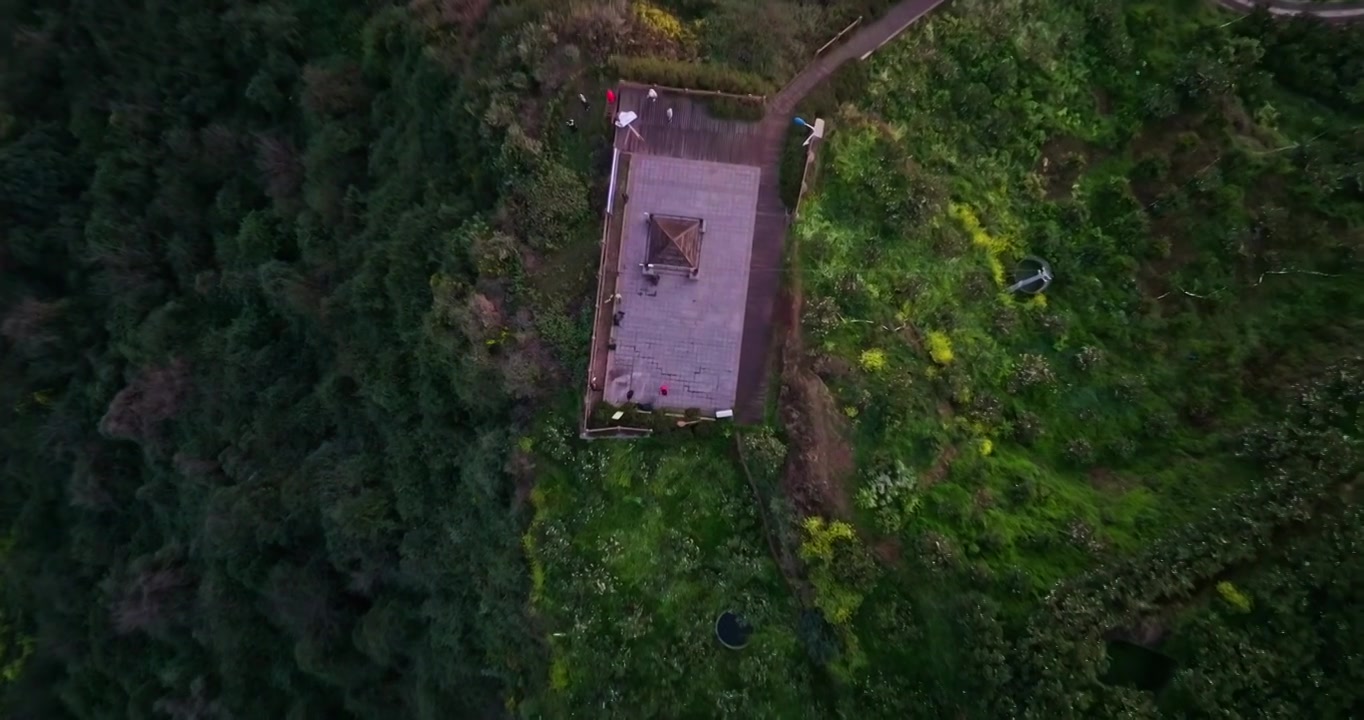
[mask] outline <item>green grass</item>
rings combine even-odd
[[[890,488],[892,502],[856,508],[860,552],[874,551],[879,562],[824,584],[845,582],[865,597],[845,625],[797,632],[797,612],[765,550],[756,512],[721,437],[684,445],[677,437],[563,450],[543,469],[531,554],[545,578],[535,603],[554,647],[556,690],[545,702],[571,711],[710,716],[730,712],[789,717],[818,708],[860,717],[963,716],[976,683],[972,633],[994,632],[985,616],[1017,630],[1058,582],[1145,550],[1157,539],[1201,518],[1263,472],[1238,456],[1246,429],[1275,419],[1286,387],[1360,344],[1339,319],[1364,316],[1364,293],[1348,270],[1364,218],[1364,198],[1347,188],[1329,190],[1329,174],[1348,172],[1354,119],[1267,81],[1253,58],[1230,70],[1216,66],[1246,47],[1206,4],[1176,1],[1078,7],[1058,2],[985,3],[960,0],[808,98],[796,114],[831,119],[817,184],[798,220],[806,347],[850,422],[857,474],[849,491]],[[762,628],[750,662],[717,651],[706,634],[716,612],[737,601]],[[1017,262],[1029,254],[1047,258],[1058,277],[1042,298],[1025,299],[1002,293]],[[1190,78],[1237,80],[1206,96],[1169,99],[1160,93]],[[828,671],[808,667],[798,635]],[[1259,275],[1285,266],[1322,274]],[[791,195],[794,163],[787,162],[782,183]],[[1311,152],[1279,151],[1298,142]]]
[[[1108,559],[1138,552],[1153,539],[1195,518],[1260,472],[1235,458],[1242,430],[1271,418],[1281,390],[1308,369],[1359,344],[1334,328],[1339,314],[1361,312],[1357,281],[1345,279],[1337,252],[1359,239],[1360,197],[1316,188],[1287,153],[1264,152],[1284,144],[1313,141],[1336,163],[1348,155],[1349,120],[1273,85],[1251,82],[1153,114],[1151,97],[1181,77],[1188,47],[1229,41],[1234,28],[1210,29],[1222,16],[1188,3],[1154,2],[1124,7],[1126,31],[1092,25],[1082,10],[1055,3],[1009,3],[989,13],[967,3],[884,49],[867,65],[865,95],[834,118],[837,131],[824,146],[821,182],[798,221],[807,304],[805,323],[811,349],[844,368],[828,381],[853,422],[860,484],[899,462],[918,478],[919,504],[893,539],[910,548],[940,537],[956,563],[1019,619],[1056,583]],[[1035,254],[1050,261],[1058,279],[1040,300],[1003,294],[1019,258]],[[1289,266],[1342,277],[1282,276],[1257,284],[1263,269]],[[873,368],[860,362],[870,350],[887,359]],[[952,356],[932,357],[934,335]],[[883,533],[859,515],[870,540]],[[956,453],[945,472],[938,459]]]
[[[808,667],[793,628],[797,611],[767,550],[749,490],[726,450],[728,438],[718,438],[680,443],[656,439],[634,442],[602,442],[565,448],[559,461],[546,457],[536,495],[537,514],[528,541],[533,564],[544,576],[534,607],[543,618],[553,651],[552,689],[544,707],[605,717],[742,715],[748,717],[801,717],[809,707]],[[742,611],[757,628],[750,645],[740,653],[724,649],[713,638],[713,621],[727,608]]]

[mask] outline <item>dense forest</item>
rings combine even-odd
[[[709,717],[1344,718],[1364,714],[1364,516],[1356,501],[1364,459],[1361,249],[1364,228],[1364,29],[1229,11],[1195,0],[953,0],[863,63],[848,65],[797,109],[831,126],[792,232],[788,292],[802,312],[784,347],[779,405],[768,425],[603,444],[576,438],[610,144],[601,93],[619,76],[779,88],[838,30],[886,10],[889,0],[202,0],[0,0],[0,714],[14,718]],[[1023,257],[1045,257],[1058,280],[1026,300],[1004,292]],[[737,653],[714,643],[715,614],[735,607],[757,627],[751,646]]]

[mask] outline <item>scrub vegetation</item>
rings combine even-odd
[[[611,136],[601,98],[619,68],[767,93],[783,85],[848,22],[885,11],[887,0],[413,0],[409,2],[0,0],[0,715],[17,718],[449,718],[453,717],[1072,718],[1348,717],[1360,714],[1364,519],[1360,513],[1364,201],[1364,36],[1355,26],[1232,14],[1195,0],[952,0],[865,62],[846,66],[796,109],[830,123],[793,235],[789,295],[802,314],[785,339],[776,422],[752,429],[705,422],[636,442],[585,443],[576,438]],[[1033,297],[1004,292],[1026,256],[1048,261],[1056,282]],[[744,650],[721,648],[712,625],[728,609],[755,627]],[[800,174],[783,173],[783,193],[793,202]]]
[[[1286,440],[1267,457],[1255,437],[1293,431],[1301,404],[1323,402],[1339,433],[1357,425],[1359,321],[1364,314],[1358,250],[1364,242],[1363,106],[1355,89],[1364,68],[1347,50],[1359,32],[1270,19],[1263,12],[1236,22],[1196,3],[960,3],[878,54],[866,69],[863,98],[843,105],[823,159],[820,188],[803,205],[799,225],[807,361],[850,420],[857,470],[845,479],[864,543],[887,551],[884,572],[852,628],[871,675],[894,672],[907,639],[879,618],[878,596],[899,599],[967,585],[1007,636],[1022,632],[986,697],[1009,699],[975,709],[982,718],[1045,708],[1047,717],[1108,717],[1160,708],[1199,717],[1223,709],[1256,710],[1266,698],[1239,685],[1256,661],[1231,668],[1213,659],[1256,611],[1256,596],[1222,578],[1233,568],[1256,579],[1263,542],[1228,530],[1233,517],[1261,532],[1302,533],[1301,548],[1364,530],[1343,517],[1301,522],[1353,486],[1359,441],[1343,436],[1321,468],[1288,470],[1313,443]],[[1104,684],[1103,636],[1135,634],[1154,646],[1168,632],[1178,670],[1171,690],[1158,696]],[[1270,665],[1335,639],[1319,625],[1289,640],[1236,636]],[[1148,564],[1173,536],[1199,556],[1226,542],[1237,551],[1200,566]],[[1030,256],[1047,260],[1057,279],[1043,294],[1007,293]],[[1319,701],[1304,691],[1274,705],[1284,712],[1341,716],[1354,700]],[[925,590],[921,575],[899,569],[909,554],[942,568],[960,584]],[[1056,604],[1110,598],[1123,610],[1081,619],[1056,613]],[[1246,503],[1247,493],[1290,493],[1299,516]],[[958,680],[939,688],[943,717],[961,708]],[[1344,598],[1324,611],[1342,621],[1355,612]],[[1116,588],[1093,585],[1108,574],[1130,578]],[[912,634],[932,628],[932,612],[921,616]],[[1062,663],[1061,643],[1084,649]]]

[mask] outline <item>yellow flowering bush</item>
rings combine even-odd
[[[1216,590],[1223,600],[1227,602],[1233,609],[1242,614],[1249,613],[1252,607],[1252,603],[1249,597],[1242,593],[1235,585],[1228,581],[1223,581],[1216,584]]]
[[[855,530],[848,523],[840,521],[828,522],[819,517],[809,517],[802,523],[807,536],[800,548],[800,556],[808,563],[810,577],[815,593],[815,604],[829,621],[836,625],[847,625],[862,603],[874,565],[858,541]]]
[[[634,12],[639,21],[645,28],[661,37],[680,44],[689,44],[692,39],[692,34],[679,18],[670,12],[651,3],[645,2],[638,2],[634,4]]]
[[[884,351],[877,349],[872,349],[861,352],[860,361],[861,366],[866,370],[872,372],[878,372],[884,370],[887,364],[887,360]]]
[[[827,522],[821,517],[814,516],[805,519],[803,526],[807,534],[807,539],[800,547],[800,556],[807,561],[819,560],[832,561],[834,554],[834,545],[837,541],[855,539],[855,532],[850,524],[840,521]]]
[[[954,355],[950,339],[947,334],[939,331],[933,331],[928,334],[927,341],[930,355],[935,363],[945,366],[954,361]]]
[[[1014,249],[1011,243],[1005,238],[992,235],[985,229],[972,209],[967,205],[951,204],[948,213],[966,229],[974,245],[986,251],[991,273],[997,284],[1002,287],[1006,285],[1006,274],[1002,257]]]

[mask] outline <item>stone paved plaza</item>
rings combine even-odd
[[[616,348],[609,355],[603,397],[609,404],[644,403],[675,410],[696,408],[707,414],[734,408],[748,284],[760,171],[757,167],[636,154],[632,157],[625,203],[617,291],[621,297],[614,311],[624,314],[612,333]],[[655,285],[643,273],[648,244],[650,213],[702,219],[704,226],[697,277],[690,279],[685,271],[660,270]],[[660,396],[660,385],[668,385],[668,396]]]

